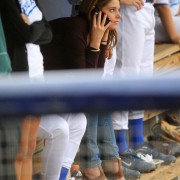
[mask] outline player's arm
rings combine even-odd
[[[171,13],[170,8],[168,4],[167,5],[163,4],[165,5],[159,5],[155,6],[158,11],[160,17],[163,25],[166,31],[172,42],[180,44],[180,36],[177,31],[174,23],[173,18]]]
[[[179,11],[177,15],[178,16],[180,16],[180,4],[179,6]]]

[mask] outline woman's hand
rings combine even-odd
[[[21,16],[24,22],[28,25],[30,25],[30,22],[28,18],[25,14],[21,13]]]
[[[93,16],[92,21],[92,25],[90,35],[90,41],[89,46],[95,48],[95,49],[99,49],[101,41],[106,31],[109,27],[111,23],[110,21],[106,26],[105,24],[107,16],[105,13],[104,16],[102,20],[101,21],[102,13],[100,10],[98,14],[95,13]]]

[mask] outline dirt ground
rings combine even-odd
[[[178,157],[175,163],[173,163],[170,165],[162,166],[158,168],[150,173],[142,174],[140,180],[180,180],[180,157]],[[151,128],[150,128],[155,122],[155,118],[154,121],[146,121],[146,123],[145,128],[146,128],[145,132],[148,133],[145,135],[149,135],[149,133]],[[176,110],[171,110],[171,113],[178,119],[180,119],[180,110],[178,109],[174,109]]]
[[[156,170],[151,172],[151,173],[142,174],[140,180],[180,180],[180,157],[178,158],[177,158],[176,162],[171,164],[171,165],[162,166],[157,169]]]

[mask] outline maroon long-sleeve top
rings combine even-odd
[[[41,50],[44,57],[44,64],[45,70],[71,69],[97,68],[102,67],[104,66],[106,45],[102,45],[100,46],[100,50],[99,52],[95,52],[91,51],[89,47],[87,45],[87,38],[89,30],[89,26],[87,20],[79,16],[75,17],[73,17],[61,18],[53,20],[49,22],[52,29],[53,37],[51,43],[41,46]]]

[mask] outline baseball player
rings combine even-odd
[[[118,30],[119,42],[116,49],[116,62],[115,67],[111,66],[114,62],[113,58],[111,63],[104,63],[109,67],[105,67],[105,71],[109,70],[110,73],[112,73],[114,67],[114,74],[122,78],[133,77],[151,77],[153,73],[154,47],[155,37],[155,33],[154,28],[155,24],[153,0],[121,0],[121,21],[119,24]],[[144,159],[149,158],[149,154],[153,154],[153,158],[156,158],[164,160],[168,163],[173,161],[176,159],[174,157],[170,157],[156,151],[157,150],[152,149],[146,144],[145,144],[143,132],[143,124],[144,110],[140,111],[131,111],[115,112],[112,114],[114,129],[115,129],[116,141],[119,148],[119,153],[121,157],[123,165],[128,168],[142,172],[148,172],[156,168],[152,162],[153,161],[145,161],[140,158],[133,153],[137,152],[145,154]],[[126,133],[129,128],[129,145],[128,147]],[[129,147],[133,148],[136,152],[129,149]]]

